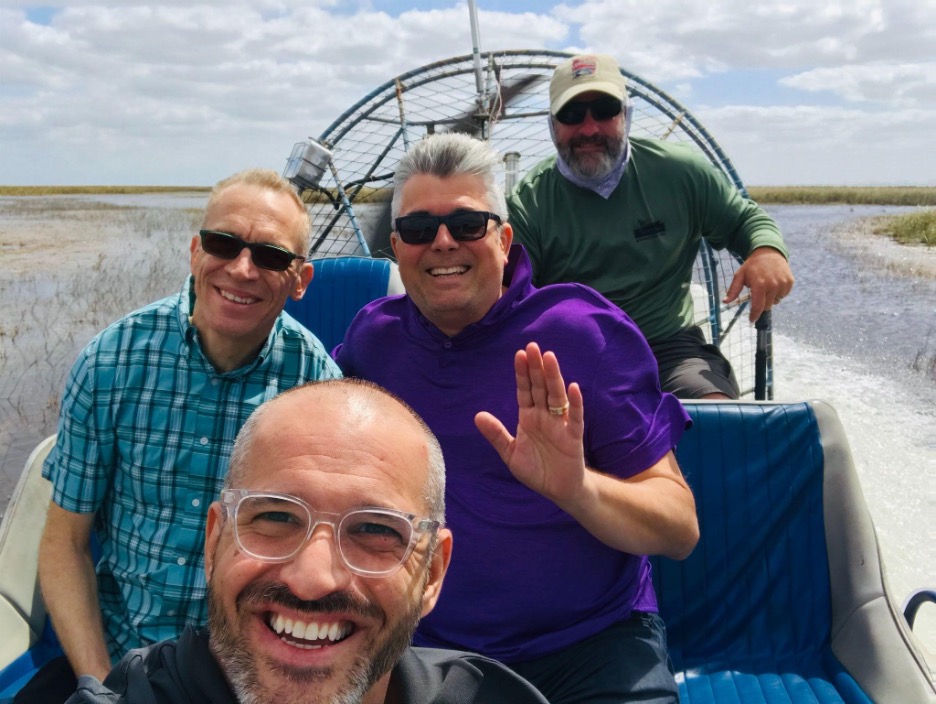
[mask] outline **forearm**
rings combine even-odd
[[[745,209],[745,214],[730,249],[745,258],[749,257],[754,250],[761,247],[772,247],[782,254],[786,258],[788,258],[788,250],[778,226],[774,220],[758,206],[751,204]]]
[[[96,575],[88,541],[82,545],[59,528],[56,513],[68,514],[62,509],[53,505],[50,509],[51,525],[47,525],[40,548],[39,575],[43,598],[64,651],[77,676],[88,673],[102,681],[111,668],[111,663],[104,636],[101,612],[98,603]]]
[[[725,184],[723,189],[714,188],[709,190],[709,199],[705,206],[705,218],[701,234],[717,249],[725,247],[743,258],[747,258],[755,248],[766,246],[774,247],[787,258],[788,252],[778,225],[774,219],[755,202],[742,196],[736,189]]]
[[[594,536],[612,548],[633,554],[662,555],[676,559],[684,559],[698,543],[699,531],[694,499],[690,489],[681,476],[657,476],[628,480],[623,480],[589,469],[585,474],[582,489],[574,498],[560,505]]]

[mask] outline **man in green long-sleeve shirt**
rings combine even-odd
[[[745,286],[750,289],[752,322],[787,295],[794,284],[785,246],[777,225],[757,204],[743,197],[722,173],[691,147],[629,136],[630,106],[624,79],[614,58],[604,55],[583,55],[570,59],[556,68],[550,87],[550,127],[558,154],[537,165],[521,180],[508,200],[509,218],[516,237],[526,248],[532,260],[536,285],[573,281],[591,285],[624,310],[638,325],[650,343],[660,367],[662,388],[684,398],[736,398],[740,393],[729,363],[714,346],[706,344],[702,331],[694,325],[690,282],[700,239],[704,236],[715,249],[727,248],[745,258],[726,293],[725,302],[735,301]]]

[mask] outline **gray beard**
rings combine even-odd
[[[392,669],[409,645],[420,617],[421,603],[418,603],[366,650],[359,655],[336,695],[326,700],[309,686],[326,683],[334,675],[331,668],[314,669],[286,667],[278,663],[266,662],[268,668],[279,676],[283,682],[270,692],[260,683],[257,668],[264,655],[250,652],[240,640],[236,625],[229,622],[220,601],[208,585],[209,639],[211,648],[229,682],[239,704],[360,704],[367,693],[380,678]],[[289,594],[281,600],[294,609],[298,600],[281,585],[260,585],[247,588],[237,599],[238,606],[259,594],[275,603],[278,599],[272,595]],[[337,593],[315,602],[300,602],[308,605],[305,610],[322,612],[336,609],[328,605],[335,601],[341,602],[341,608],[346,609],[349,602],[360,603],[359,598]],[[376,607],[370,604],[359,605],[356,610],[373,613]]]
[[[573,142],[581,143],[581,139],[573,140],[564,144],[557,144],[557,151],[564,162],[575,175],[584,180],[597,180],[605,177],[614,169],[625,148],[625,140],[613,141],[601,138],[604,143],[605,151],[601,154],[578,155],[573,148]]]

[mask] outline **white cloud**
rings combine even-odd
[[[725,0],[694,4],[681,0],[657,0],[651,3],[634,0],[588,0],[580,5],[559,5],[554,12],[559,19],[577,27],[582,43],[594,50],[613,54],[630,69],[655,81],[672,81],[735,68],[799,68],[805,66],[827,66],[863,60],[878,60],[899,52],[906,62],[933,56],[935,0],[764,0],[758,3],[747,0]]]
[[[391,10],[392,1],[282,0],[225,3],[160,0],[146,4],[111,0],[31,2],[8,0],[0,11],[2,84],[0,88],[0,183],[206,183],[248,164],[281,168],[292,142],[318,134],[356,101],[403,71],[472,51],[467,6],[457,0],[430,10]],[[936,0],[764,0],[714,0],[702,5],[681,0],[586,0],[579,5],[543,3],[539,12],[486,11],[479,0],[482,48],[581,49],[614,53],[625,67],[681,98],[726,146],[804,138],[777,125],[767,134],[758,121],[741,127],[725,117],[731,110],[762,109],[774,116],[795,107],[849,105],[849,119],[875,122],[882,104],[892,111],[933,111],[935,99],[932,46],[936,45]],[[765,69],[779,85],[759,85],[757,107],[740,102],[752,70]],[[739,83],[729,100],[713,95],[705,80],[716,74]],[[789,171],[788,165],[764,165],[765,175]],[[735,133],[723,134],[712,121],[713,114]],[[859,174],[849,166],[843,176]],[[923,148],[933,142],[923,134]]]
[[[921,104],[936,104],[936,62],[914,64],[886,64],[850,65],[832,68],[814,69],[781,79],[781,84],[807,91],[827,91],[841,96],[849,101],[856,102],[866,101],[887,103],[897,107],[915,107]]]
[[[472,49],[466,7],[404,13],[398,17],[375,11],[333,13],[324,8],[334,3],[273,3],[224,6],[165,2],[146,4],[62,3],[48,26],[27,21],[25,11],[0,10],[5,35],[0,59],[11,79],[0,94],[0,139],[9,145],[0,174],[0,183],[25,183],[122,181],[140,183],[209,183],[227,171],[258,163],[280,169],[293,142],[318,134],[342,112],[379,85],[407,70]],[[566,28],[551,17],[535,14],[481,13],[487,48],[516,45],[522,40],[540,46],[562,37]],[[195,154],[208,155],[206,166],[192,168]],[[58,155],[56,164],[47,163],[50,153]]]
[[[931,130],[936,121],[936,109],[888,110],[866,110],[804,106],[796,107],[769,107],[727,106],[705,109],[706,127],[715,135],[731,157],[742,178],[747,184],[760,185],[796,184],[805,185],[917,185],[934,183],[932,166],[920,154],[936,153],[936,139]]]

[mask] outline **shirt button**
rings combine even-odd
[[[193,507],[198,507],[200,504],[200,500],[196,498],[191,501]]]
[[[209,439],[206,437],[202,437],[199,441],[202,446],[206,446],[209,442]]]
[[[446,341],[445,343],[444,341],[443,347],[446,349],[451,349],[452,347],[452,342],[450,341]]]
[[[219,384],[219,380],[216,378],[212,378],[210,383],[211,383],[212,386],[216,386]]]
[[[177,560],[177,564],[183,567],[186,563],[186,559],[183,557],[179,557]]]
[[[176,615],[176,611],[174,610],[169,610],[167,613],[168,616],[174,616]]]

